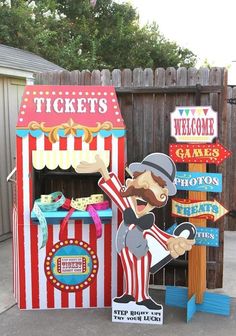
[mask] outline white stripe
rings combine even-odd
[[[38,261],[39,281],[39,309],[47,309],[47,282],[45,273],[44,269],[44,265],[46,254],[46,247],[40,249],[40,245],[41,243],[39,238],[41,234],[40,230],[38,225],[37,224],[38,248]],[[36,149],[39,150],[44,150],[44,135],[43,133],[40,137],[36,138]]]
[[[145,285],[144,290],[144,294],[146,297],[142,299],[148,298],[149,294],[148,296],[148,284],[149,276],[148,261],[148,253],[144,258],[144,284],[142,285]]]
[[[75,221],[71,220],[69,220],[68,225],[68,238],[74,239],[75,237]],[[68,296],[68,302],[69,308],[75,308],[76,304],[75,303],[75,293],[73,292],[74,293],[69,293]]]
[[[90,288],[89,286],[83,290],[82,297],[82,302],[83,300],[82,307],[85,308],[89,308],[90,306]],[[85,242],[89,243],[90,239],[89,235],[90,229],[90,225],[86,224],[85,225],[83,221],[82,224],[82,240]]]
[[[105,263],[104,256],[104,237],[105,225],[111,225],[109,224],[102,224],[102,227],[103,233],[101,238],[97,239],[97,254],[99,263],[99,267],[97,277],[97,307],[104,307],[104,286],[105,282],[104,273],[104,261]],[[97,150],[102,152],[104,149],[104,137],[102,137],[99,133],[97,136]]]
[[[26,309],[32,309],[32,289],[31,266],[31,250],[30,227],[30,208],[29,199],[30,195],[29,184],[29,139],[28,135],[22,139],[22,160],[23,164],[22,168],[23,172],[23,194],[24,210],[23,216],[24,236],[24,247],[25,269],[25,285],[26,305]]]
[[[143,300],[142,295],[142,274],[141,263],[141,259],[137,260],[137,268],[136,273],[137,271],[138,285],[138,302]]]
[[[74,136],[70,135],[68,135],[67,138],[67,150],[72,151],[70,150],[74,150]]]
[[[116,297],[118,296],[117,279],[117,259],[118,257],[116,249],[116,238],[117,230],[118,214],[118,210],[116,205],[112,201],[112,253],[111,251],[112,259],[112,266],[111,264],[112,272],[111,276],[112,282],[112,298]],[[112,164],[111,171],[116,174],[118,173],[118,140],[119,139],[114,136],[112,136]]]

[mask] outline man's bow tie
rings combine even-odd
[[[124,210],[124,216],[123,214],[124,222],[127,225],[134,224],[142,231],[149,229],[150,229],[154,222],[154,215],[153,213],[149,213],[141,217],[137,218],[132,208],[128,208]]]

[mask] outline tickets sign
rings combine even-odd
[[[190,172],[186,172],[178,171],[176,172],[175,183],[178,191],[179,190],[195,191],[210,192],[222,192],[222,174],[214,173],[208,173]]]
[[[205,246],[218,247],[219,245],[219,229],[217,228],[200,227],[196,227],[195,245],[201,246]],[[172,234],[177,226],[177,224],[174,224],[166,231],[167,233]]]
[[[214,164],[219,165],[233,153],[219,143],[213,143],[211,144],[170,144],[169,149],[169,154],[174,161],[174,162],[185,163],[203,163]]]
[[[175,111],[171,112],[171,136],[175,138],[177,142],[182,142],[211,143],[218,135],[218,129],[217,112],[213,111],[212,106],[204,106],[198,107],[189,106],[185,107],[176,107]]]
[[[197,201],[186,199],[180,199],[174,198],[176,199],[172,199],[172,216],[177,217],[187,217],[191,218],[192,217],[197,218],[208,219],[214,221],[214,222],[218,220],[227,213],[228,213],[228,210],[222,206],[219,202],[215,200],[213,201]]]

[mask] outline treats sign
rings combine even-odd
[[[207,143],[211,142],[216,137],[218,133],[217,120],[217,112],[212,110],[211,106],[207,106],[203,107],[177,107],[174,112],[171,113],[171,136],[175,138],[177,142],[202,142]]]

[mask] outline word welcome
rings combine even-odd
[[[174,119],[174,132],[173,136],[180,136],[193,135],[193,136],[197,135],[206,136],[210,135],[213,136],[214,134],[214,119],[212,118],[191,118],[193,119],[187,118],[182,118],[180,119]]]

